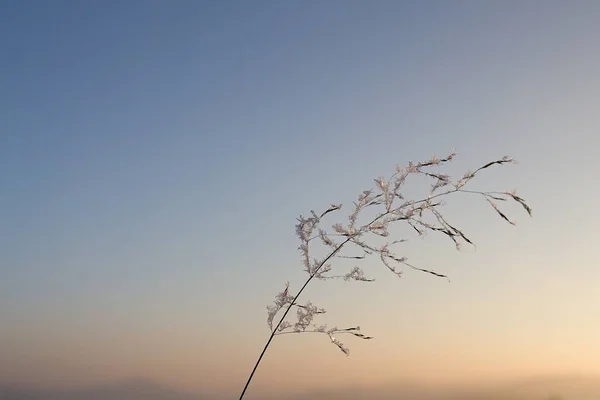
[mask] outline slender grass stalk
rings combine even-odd
[[[515,224],[498,207],[494,201],[505,201],[510,198],[520,204],[531,216],[532,210],[516,192],[485,192],[462,189],[465,185],[473,179],[478,172],[489,167],[514,162],[512,158],[507,157],[487,163],[473,172],[467,172],[456,183],[452,183],[448,175],[424,171],[451,161],[457,153],[452,152],[446,158],[440,159],[434,156],[428,162],[410,163],[406,168],[397,167],[396,172],[387,180],[380,178],[375,179],[379,193],[369,190],[363,192],[355,203],[347,225],[337,224],[333,225],[334,233],[329,233],[319,227],[317,235],[313,236],[323,217],[330,213],[340,210],[342,206],[333,204],[319,216],[312,209],[310,218],[299,217],[296,231],[301,241],[300,250],[308,277],[295,295],[289,295],[289,282],[283,291],[276,296],[275,304],[267,307],[268,311],[267,323],[271,329],[269,337],[252,370],[238,399],[243,399],[257,369],[273,339],[277,335],[293,333],[319,333],[328,335],[330,341],[340,349],[344,354],[349,355],[349,351],[333,334],[349,334],[362,339],[368,340],[373,338],[360,333],[360,327],[341,328],[313,324],[314,317],[327,311],[308,302],[304,305],[298,304],[297,300],[311,281],[315,278],[322,280],[339,278],[367,282],[375,281],[366,277],[362,269],[355,267],[344,275],[326,275],[333,269],[329,263],[334,257],[361,260],[373,255],[378,255],[384,265],[399,278],[403,272],[396,269],[396,265],[403,265],[411,269],[432,275],[436,277],[449,279],[446,275],[408,263],[406,257],[398,257],[390,251],[391,246],[405,241],[397,240],[379,246],[368,243],[361,238],[375,236],[380,239],[389,237],[388,227],[396,222],[405,222],[421,236],[428,231],[441,233],[449,237],[458,249],[462,241],[474,246],[473,242],[460,230],[450,224],[437,208],[443,206],[442,202],[435,199],[455,193],[462,193],[483,196],[501,218],[510,223]],[[404,201],[399,207],[394,207],[394,202],[405,199],[399,191],[409,175],[422,175],[435,179],[426,198],[416,201]],[[322,244],[332,250],[321,260],[310,258],[309,245],[316,239],[320,239]],[[385,210],[364,225],[358,225],[359,213],[370,206],[384,206]],[[338,254],[349,245],[354,245],[363,251],[362,256]],[[293,307],[298,307],[297,322],[293,324],[287,322],[286,318]],[[273,318],[283,309],[283,314],[273,328]],[[454,187],[440,193],[434,193],[447,185]],[[424,216],[428,211],[435,222],[429,222]],[[345,238],[340,242],[336,242],[335,238]]]
[[[269,338],[264,347],[254,366],[239,398],[241,400],[242,400],[258,366],[267,350],[277,331],[280,326],[296,301],[313,278],[314,278],[315,274],[309,275],[309,277],[293,299],[287,308],[277,324],[270,335]],[[347,238],[337,249],[329,254],[324,260],[319,268],[319,269],[332,257],[341,249],[343,245],[350,241],[350,238]]]

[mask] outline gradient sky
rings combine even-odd
[[[510,203],[505,210],[518,221],[516,228],[502,222],[481,199],[465,197],[449,203],[447,214],[477,242],[477,250],[456,251],[448,241],[434,236],[406,243],[406,255],[420,266],[449,274],[453,283],[412,272],[397,280],[375,261],[363,265],[376,283],[316,282],[306,295],[330,311],[321,321],[340,326],[359,325],[376,339],[366,342],[343,338],[353,353],[347,359],[322,336],[278,336],[260,367],[250,392],[369,386],[406,381],[433,385],[477,383],[548,374],[600,374],[600,251],[597,244],[600,159],[600,1],[419,2],[330,0],[325,2],[85,1],[24,2],[12,0],[0,6],[0,382],[34,386],[79,386],[138,378],[153,380],[181,388],[233,395],[240,390],[268,334],[265,307],[288,279],[297,290],[303,279],[294,227],[298,214],[323,209],[333,202],[349,204],[380,175],[387,175],[398,165],[456,149],[459,155],[448,171],[457,174],[508,154],[521,163],[492,170],[474,182],[473,188],[505,190],[515,188],[534,208],[534,219]]]

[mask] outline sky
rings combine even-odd
[[[378,387],[404,382],[432,387],[443,385],[470,387],[538,376],[571,375],[600,376],[600,303],[598,295],[600,255],[595,237],[600,220],[596,212],[600,108],[600,3],[591,1],[420,2],[331,0],[326,2],[142,1],[83,2],[58,0],[51,2],[4,1],[0,6],[0,316],[0,384],[31,388],[78,388],[140,379],[231,399],[240,391],[269,334],[266,307],[289,280],[292,292],[305,282],[294,228],[297,216],[341,202],[348,207],[363,190],[374,188],[373,177],[389,175],[399,165],[456,150],[459,155],[445,171],[459,177],[467,170],[508,154],[520,163],[487,170],[471,184],[475,190],[516,190],[533,207],[533,219],[515,204],[502,204],[517,226],[506,225],[483,200],[469,195],[450,199],[443,212],[478,245],[458,252],[448,240],[432,234],[424,240],[411,236],[401,251],[416,265],[450,275],[450,282],[408,270],[400,280],[374,260],[360,264],[375,283],[314,281],[299,300],[311,300],[329,311],[317,321],[342,327],[359,325],[372,341],[342,339],[352,352],[347,358],[321,334],[276,336],[255,376],[247,395]],[[406,196],[421,199],[425,185],[407,183]]]

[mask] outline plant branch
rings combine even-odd
[[[323,266],[342,249],[342,247],[352,240],[353,236],[349,236],[321,261],[318,267],[308,278],[290,303],[277,324],[272,331],[265,345],[256,362],[244,387],[239,398],[241,400],[242,400],[245,393],[264,355],[275,335],[278,334],[277,331],[296,301],[307,286],[318,273]],[[390,212],[385,212],[372,220],[368,225],[370,225],[376,222],[381,218],[387,216]]]
[[[352,238],[348,237],[322,261],[320,265],[313,274],[311,274],[304,284],[295,296],[287,308],[277,324],[273,330],[260,355],[257,360],[247,381],[240,395],[239,399],[242,400],[245,393],[252,379],[255,372],[271,342],[276,334],[279,327],[283,321],[298,298],[302,293],[306,287],[315,276],[319,269],[344,246]]]
[[[429,231],[442,233],[449,237],[458,249],[463,242],[475,246],[471,240],[458,228],[450,224],[437,208],[445,203],[436,199],[458,192],[483,196],[501,218],[515,225],[498,207],[493,200],[504,201],[511,199],[520,204],[531,217],[532,209],[514,192],[483,192],[463,189],[480,171],[489,167],[514,162],[513,158],[507,157],[487,163],[473,172],[469,171],[453,184],[449,175],[430,171],[429,167],[434,167],[451,161],[457,153],[453,152],[441,159],[434,156],[428,161],[415,163],[411,162],[405,167],[398,167],[389,179],[375,178],[376,190],[364,190],[354,203],[354,208],[348,217],[348,224],[337,223],[333,225],[333,232],[329,233],[320,227],[321,220],[325,215],[341,209],[341,204],[333,204],[320,215],[311,210],[311,216],[306,218],[301,215],[296,230],[301,242],[302,262],[309,276],[294,297],[288,293],[289,283],[275,298],[275,304],[267,306],[268,314],[267,323],[272,331],[253,368],[238,399],[242,400],[257,369],[273,339],[277,335],[296,333],[327,333],[332,343],[348,356],[350,351],[333,334],[349,334],[364,339],[372,338],[359,332],[361,327],[341,329],[335,327],[328,330],[326,325],[319,326],[312,323],[314,316],[325,313],[325,309],[317,307],[310,302],[302,305],[296,303],[310,282],[315,278],[322,280],[339,279],[370,282],[374,280],[366,277],[363,270],[357,266],[344,275],[327,275],[333,268],[328,262],[334,258],[361,260],[376,254],[385,266],[398,277],[404,271],[396,269],[398,265],[438,277],[449,279],[446,275],[408,263],[407,258],[392,254],[391,246],[406,240],[386,240],[383,245],[369,242],[372,238],[378,241],[390,235],[389,227],[396,222],[404,221],[421,236]],[[409,175],[421,175],[436,180],[431,185],[427,197],[417,201],[406,201],[400,190]],[[372,206],[382,206],[384,210],[365,225],[358,224],[361,211]],[[331,249],[322,260],[311,258],[314,239],[320,239],[320,244]],[[361,247],[363,254],[339,254],[348,243]],[[294,325],[285,320],[293,306],[297,308],[297,321]],[[285,307],[283,314],[274,327],[273,320]],[[396,200],[405,200],[401,205],[394,205]]]

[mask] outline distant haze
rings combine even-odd
[[[414,400],[576,400],[595,400],[600,398],[600,379],[573,377],[550,377],[546,378],[508,383],[503,386],[471,388],[444,388],[430,389],[416,385],[392,385],[382,388],[311,391],[299,394],[279,393],[264,393],[259,396],[251,395],[248,399],[289,400],[333,400],[337,399],[354,400],[395,400],[399,399]],[[133,381],[75,390],[28,389],[4,386],[0,388],[0,400],[173,400],[218,400],[229,398],[223,395],[209,394],[186,393],[150,382]]]

